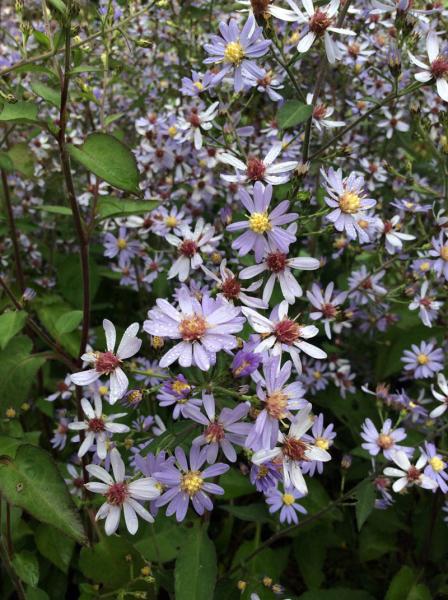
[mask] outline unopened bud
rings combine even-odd
[[[150,40],[145,39],[141,39],[139,40],[135,40],[135,44],[139,47],[144,48],[150,48],[154,45],[153,44]]]
[[[401,57],[398,48],[395,46],[391,46],[388,57],[388,63],[389,69],[394,78],[398,78],[401,72]]]
[[[352,462],[352,458],[350,455],[346,454],[342,456],[341,463],[341,468],[347,470],[351,467]]]

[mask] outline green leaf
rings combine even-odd
[[[43,590],[38,588],[28,587],[27,586],[26,593],[26,600],[49,600],[50,598],[47,593]]]
[[[312,114],[312,106],[308,105],[296,100],[289,100],[280,108],[277,114],[277,121],[280,128],[285,129],[295,126],[307,120]]]
[[[31,83],[31,87],[33,91],[37,96],[41,97],[48,102],[57,108],[61,107],[60,106],[60,91],[53,88],[49,86],[45,83],[39,81],[35,81]]]
[[[221,509],[233,515],[239,519],[245,521],[262,523],[271,521],[272,519],[267,509],[265,504],[257,503],[242,506],[232,505],[220,506]]]
[[[25,142],[21,142],[11,147],[7,154],[12,161],[14,169],[18,171],[24,175],[28,178],[33,177],[34,173],[34,156],[28,146]]]
[[[19,101],[13,104],[5,103],[1,112],[0,113],[0,121],[20,123],[35,123],[38,121],[37,117],[38,109],[37,105],[32,103],[21,101]]]
[[[16,408],[20,406],[24,401],[28,400],[28,395],[30,388],[33,383],[38,370],[44,363],[46,359],[41,356],[31,354],[32,346],[31,340],[25,336],[15,336],[9,343],[0,353],[0,413],[4,413],[5,409],[11,406]]]
[[[216,580],[217,572],[216,553],[214,545],[209,538],[205,529],[198,521],[195,525],[186,535],[175,564],[175,594],[176,600],[210,600],[213,596]]]
[[[301,600],[371,600],[375,600],[373,596],[366,591],[346,588],[334,588],[326,590],[310,591],[306,592],[298,597]]]
[[[357,525],[359,532],[363,525],[373,510],[375,502],[375,490],[372,481],[365,481],[359,488],[356,493],[357,503],[355,508]]]
[[[70,208],[65,206],[51,205],[43,205],[35,207],[37,210],[41,210],[49,213],[62,215],[67,216],[71,216],[72,212]]]
[[[27,318],[27,313],[24,311],[12,311],[0,315],[0,349],[3,350],[9,342],[23,327]]]
[[[52,336],[65,348],[74,356],[77,356],[79,350],[80,334],[77,330],[67,333],[60,333],[57,328],[56,324],[58,320],[73,309],[70,305],[57,295],[52,295],[40,300],[36,300],[35,305],[39,319]],[[79,282],[77,277],[74,276],[72,286],[70,290],[74,293],[78,291]]]
[[[147,561],[164,562],[168,562],[176,558],[185,536],[186,530],[183,526],[171,518],[166,517],[163,513],[158,513],[155,523],[142,527],[142,533],[138,532],[142,537],[133,545],[142,555]]]
[[[81,309],[83,306],[83,289],[81,265],[79,256],[73,255],[61,255],[56,258],[57,272],[57,278],[58,288],[66,300],[75,308]],[[92,300],[94,299],[100,283],[99,269],[92,255],[89,261],[90,287],[90,296]]]
[[[411,567],[404,565],[393,578],[386,593],[385,600],[402,600],[408,597],[408,595],[414,584],[416,577]]]
[[[61,534],[59,530],[50,525],[39,524],[35,532],[35,542],[40,553],[63,572],[67,574],[75,546],[75,542],[71,539]]]
[[[118,114],[113,114],[106,117],[104,122],[106,126],[110,125],[111,124],[122,117],[126,113],[116,113]]]
[[[66,15],[67,13],[67,8],[63,1],[61,0],[48,0],[49,4],[62,13],[60,14]]]
[[[359,538],[359,558],[361,562],[366,562],[376,560],[385,555],[396,551],[395,544],[395,535],[388,533],[379,531],[378,528],[373,528],[370,522],[361,531]]]
[[[7,456],[13,458],[15,457],[18,448],[22,445],[23,441],[17,438],[5,435],[0,435],[0,456]]]
[[[14,165],[12,160],[10,156],[6,153],[2,151],[0,151],[0,169],[2,169],[6,171],[11,171],[14,169]]]
[[[34,553],[24,550],[19,553],[15,553],[11,562],[18,577],[25,583],[33,587],[36,587],[39,581],[39,566],[37,558]]]
[[[236,498],[247,495],[252,494],[254,489],[248,478],[241,473],[238,469],[231,468],[220,477],[220,485],[224,488],[225,492],[221,498],[227,500]]]
[[[68,333],[74,331],[78,327],[82,320],[83,316],[83,310],[74,310],[60,316],[57,320],[55,326],[60,335],[61,334]]]
[[[142,200],[140,201],[136,200],[120,199],[110,196],[103,196],[99,198],[98,207],[98,212],[100,219],[103,219],[136,214],[143,214],[152,211],[159,203],[155,200]]]
[[[271,548],[265,548],[252,558],[245,563],[244,562],[252,553],[254,549],[254,541],[245,541],[238,549],[233,558],[232,569],[243,562],[243,569],[239,572],[246,574],[248,569],[250,569],[251,574],[262,577],[267,575],[274,580],[278,580],[288,564],[288,557],[290,550],[290,546],[284,546],[275,550]]]
[[[81,543],[86,541],[81,521],[66,485],[53,459],[47,452],[40,448],[26,444],[19,447],[14,458],[3,457],[0,463],[0,491],[10,503],[20,507],[40,521],[51,525],[69,537]]]
[[[102,133],[94,133],[89,135],[82,146],[67,145],[67,148],[72,157],[93,173],[116,188],[139,195],[139,174],[135,157],[127,146],[118,140],[113,136]]]
[[[50,41],[47,35],[35,29],[33,29],[33,36],[38,43],[39,44],[44,47],[48,49],[50,49],[51,46]]]
[[[301,574],[306,585],[310,589],[319,589],[325,580],[324,565],[327,550],[328,540],[327,532],[325,527],[315,527],[309,531],[303,532],[299,532],[293,543],[294,555]]]

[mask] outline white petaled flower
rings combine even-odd
[[[255,452],[252,458],[254,464],[259,465],[272,461],[276,462],[280,460],[282,462],[284,482],[285,486],[293,486],[304,495],[308,493],[308,489],[301,470],[301,464],[305,461],[311,461],[326,462],[331,460],[331,455],[325,450],[307,439],[303,439],[304,434],[313,425],[314,419],[310,414],[311,410],[311,403],[307,407],[299,411],[293,421],[287,434],[279,433],[278,441],[279,445],[272,449],[265,449]]]
[[[217,117],[219,102],[215,102],[202,112],[195,108],[191,109],[187,117],[180,119],[178,126],[180,131],[187,132],[187,139],[189,138],[194,144],[195,149],[199,151],[202,147],[203,141],[201,130],[206,131],[210,130],[212,127],[212,121]]]
[[[106,375],[110,377],[110,389],[109,402],[112,404],[123,397],[128,387],[128,379],[121,367],[123,360],[135,355],[140,349],[142,342],[136,335],[139,329],[139,323],[134,323],[126,329],[116,352],[115,353],[116,335],[116,329],[112,322],[107,319],[103,319],[103,324],[106,340],[107,352],[91,351],[86,353],[80,358],[85,362],[93,364],[94,368],[72,374],[71,377],[72,382],[80,386],[85,386],[90,384],[97,380],[102,376]]]
[[[379,232],[385,236],[385,245],[386,249],[389,254],[394,254],[401,251],[403,247],[403,241],[410,241],[416,239],[413,235],[404,233],[400,231],[401,225],[399,215],[395,215],[392,219],[384,221],[377,219],[376,224]]]
[[[387,109],[383,109],[385,119],[377,123],[377,126],[387,128],[386,135],[386,139],[391,139],[395,131],[405,132],[410,129],[410,125],[401,119],[403,112],[402,110],[397,111],[394,115]]]
[[[341,127],[345,125],[345,121],[337,121],[329,119],[332,115],[334,111],[334,107],[329,107],[322,103],[316,103],[313,107],[312,118],[313,122],[318,130],[321,131],[325,128],[332,128]],[[313,94],[309,93],[306,97],[306,101],[308,105],[313,105]]]
[[[218,240],[223,236],[218,236],[214,237],[215,231],[214,226],[207,224],[201,217],[197,222],[193,231],[185,224],[180,227],[181,231],[181,236],[176,236],[173,234],[167,234],[166,239],[169,243],[177,248],[178,256],[168,272],[168,280],[177,276],[181,282],[186,281],[189,275],[191,269],[198,269],[203,262],[200,252],[209,252],[213,251],[213,243]]]
[[[125,433],[131,431],[127,425],[112,422],[116,419],[124,417],[128,413],[120,413],[109,415],[104,415],[102,409],[102,400],[97,394],[94,399],[94,408],[86,398],[81,399],[81,405],[86,418],[84,421],[74,421],[68,425],[69,429],[75,431],[85,431],[85,437],[78,451],[78,456],[81,457],[87,453],[94,443],[96,443],[96,450],[100,459],[104,460],[107,455],[107,434],[120,433]]]
[[[302,373],[302,366],[300,356],[300,351],[316,359],[323,359],[327,357],[327,353],[304,340],[317,336],[319,330],[313,325],[304,326],[299,324],[295,320],[288,318],[288,302],[282,301],[271,313],[269,319],[261,315],[252,309],[243,307],[242,311],[255,331],[261,335],[262,339],[255,348],[253,352],[262,352],[269,351],[272,356],[281,356],[283,352],[289,353],[298,372]]]
[[[423,469],[427,463],[427,457],[423,455],[420,456],[415,465],[412,465],[406,453],[402,451],[397,451],[392,454],[392,459],[399,468],[391,467],[384,468],[384,473],[386,476],[398,478],[392,486],[393,490],[398,493],[407,487],[418,486],[423,488],[434,490],[439,486],[436,481],[430,478],[423,473]]]
[[[419,295],[418,293],[409,305],[409,310],[414,310],[419,309],[419,316],[425,326],[432,327],[432,320],[436,319],[439,311],[442,306],[442,302],[436,300],[432,297],[432,293],[429,289],[429,283],[426,279],[422,284]]]
[[[90,492],[102,494],[106,499],[96,514],[96,520],[105,519],[105,531],[107,535],[112,535],[118,528],[122,510],[123,510],[127,529],[132,535],[138,531],[138,522],[137,515],[150,523],[154,523],[154,518],[142,505],[140,501],[152,500],[160,496],[160,486],[154,478],[147,477],[132,481],[126,481],[125,474],[125,465],[117,449],[112,448],[110,455],[114,478],[103,468],[92,463],[86,467],[90,475],[100,480],[101,482],[89,482],[84,485]]]
[[[420,82],[425,83],[435,80],[438,94],[445,102],[448,102],[448,56],[440,53],[440,46],[438,37],[435,32],[431,31],[427,34],[426,43],[426,48],[430,65],[425,64],[409,52],[409,56],[412,62],[417,66],[423,70],[415,74],[415,79]]]
[[[448,407],[448,383],[445,377],[442,373],[439,373],[437,377],[437,383],[441,391],[436,390],[432,384],[431,389],[433,395],[441,404],[430,412],[430,418],[438,418],[447,411]]]

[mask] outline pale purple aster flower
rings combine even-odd
[[[174,456],[168,456],[166,452],[162,450],[158,454],[149,453],[144,457],[137,453],[134,457],[134,463],[133,465],[136,470],[141,472],[146,477],[153,477],[156,472],[162,471],[167,467],[173,466],[175,462]],[[156,504],[156,500],[152,500],[150,504],[151,515],[157,516],[158,508]],[[156,486],[162,492],[164,488],[160,483],[156,482]]]
[[[263,408],[258,414],[255,422],[247,438],[245,445],[255,451],[273,448],[278,440],[279,422],[287,419],[291,421],[295,418],[291,412],[305,407],[309,404],[304,397],[305,390],[300,382],[287,383],[291,375],[292,364],[288,360],[280,369],[280,356],[275,356],[264,361],[263,368],[263,377],[257,383],[257,396],[263,403]]]
[[[409,305],[409,310],[414,310],[419,309],[419,316],[423,324],[428,327],[432,327],[432,321],[436,319],[439,311],[442,305],[442,302],[436,301],[432,296],[433,291],[429,290],[429,283],[426,279],[422,284],[420,292],[415,295],[413,300]]]
[[[412,371],[413,377],[417,379],[424,378],[431,378],[434,374],[443,369],[444,355],[443,350],[435,347],[435,342],[431,341],[427,342],[423,340],[418,347],[415,343],[411,346],[412,350],[405,350],[401,361],[405,363],[404,370],[407,371]]]
[[[442,373],[438,373],[437,378],[437,383],[441,391],[436,390],[432,384],[431,389],[433,395],[438,402],[440,402],[440,405],[431,411],[429,416],[433,419],[437,418],[444,414],[448,408],[448,383],[445,377]]]
[[[248,308],[241,309],[254,330],[263,337],[259,344],[255,347],[255,352],[264,352],[267,350],[274,356],[281,356],[283,351],[289,353],[298,372],[301,373],[302,369],[300,357],[300,351],[317,359],[323,359],[327,357],[327,353],[304,340],[317,336],[319,330],[313,325],[301,325],[292,319],[288,318],[288,303],[284,301],[273,309],[270,315],[269,319],[261,315],[252,309]]]
[[[348,279],[349,292],[349,296],[356,304],[361,305],[369,304],[369,300],[373,302],[378,301],[378,296],[382,296],[387,293],[387,289],[380,284],[381,281],[385,274],[384,270],[374,274],[369,274],[365,265],[363,265],[357,270],[352,272]]]
[[[182,226],[191,224],[191,216],[187,215],[184,210],[175,206],[168,208],[163,206],[159,206],[155,215],[151,214],[153,221],[151,225],[151,231],[157,235],[165,237],[167,233],[173,232],[176,235],[182,235]]]
[[[183,141],[188,140],[193,143],[196,150],[201,150],[203,143],[202,131],[209,131],[213,126],[212,122],[216,117],[218,113],[219,102],[214,102],[205,110],[199,110],[195,108],[190,109],[188,115],[179,119],[178,127],[181,132],[184,132]]]
[[[206,446],[206,456],[208,464],[212,464],[216,461],[218,454],[220,448],[229,462],[236,462],[237,455],[233,445],[244,446],[247,435],[251,429],[250,423],[239,423],[237,422],[246,417],[249,411],[250,404],[243,402],[232,409],[226,407],[222,409],[220,415],[216,415],[216,410],[215,401],[213,395],[203,392],[202,397],[202,404],[205,410],[205,415],[197,408],[193,406],[188,407],[185,412],[187,417],[203,425],[205,429],[203,433],[194,439],[192,443],[201,446]]]
[[[137,515],[150,523],[154,522],[154,518],[142,505],[139,501],[152,500],[160,496],[160,490],[155,479],[151,477],[142,478],[129,482],[125,481],[125,465],[117,449],[115,448],[111,450],[111,461],[114,478],[104,469],[97,465],[91,464],[86,467],[90,475],[100,480],[102,482],[90,482],[84,485],[90,492],[102,494],[106,499],[105,503],[101,506],[96,515],[96,520],[105,518],[105,535],[112,535],[118,528],[122,508],[123,510],[127,529],[132,535],[138,531],[138,522]]]
[[[67,418],[66,413],[67,413],[66,409],[57,410],[58,425],[53,431],[54,435],[50,441],[52,448],[62,451],[65,447],[67,440],[67,432],[68,434],[70,420]]]
[[[259,264],[247,267],[241,271],[239,275],[241,279],[249,279],[266,272],[270,273],[267,281],[263,288],[263,301],[268,305],[274,289],[275,282],[278,281],[284,298],[289,304],[294,304],[296,299],[302,296],[303,292],[301,287],[291,269],[308,270],[317,270],[320,266],[320,261],[314,258],[308,257],[303,257],[289,258],[287,253],[275,250],[271,250],[265,256],[262,262]]]
[[[78,456],[82,457],[90,450],[94,443],[96,444],[96,450],[100,459],[105,459],[107,454],[107,436],[116,433],[126,433],[130,431],[127,425],[116,423],[114,421],[125,416],[128,413],[120,413],[108,415],[103,415],[102,402],[99,396],[95,396],[94,401],[94,407],[85,397],[81,401],[81,406],[85,416],[85,421],[75,421],[69,424],[68,428],[73,431],[85,431],[85,437],[78,451]]]
[[[353,382],[357,374],[351,372],[351,366],[348,360],[344,359],[339,359],[334,363],[330,363],[330,370],[332,379],[334,384],[338,389],[342,398],[346,397],[347,392],[355,393],[356,389]]]
[[[237,378],[250,375],[257,370],[263,359],[262,354],[253,352],[255,345],[252,343],[246,343],[243,348],[236,353],[231,365],[232,375]]]
[[[269,490],[266,494],[266,502],[269,506],[269,511],[271,514],[280,511],[279,519],[280,523],[297,524],[299,521],[297,513],[307,514],[307,510],[295,501],[303,497],[304,495],[292,486],[287,486],[283,491],[276,489]]]
[[[391,484],[390,479],[381,475],[380,475],[374,479],[373,484],[375,488],[380,494],[381,498],[375,500],[375,508],[380,510],[384,510],[393,504],[394,501],[392,495],[389,491]]]
[[[445,495],[448,491],[448,473],[446,472],[447,464],[440,453],[438,453],[435,444],[425,441],[424,448],[420,448],[422,455],[426,457],[428,463],[424,470],[424,474],[437,482],[439,488]]]
[[[272,73],[272,71],[268,71],[263,77],[256,78],[249,74],[246,75],[245,79],[248,84],[252,87],[256,87],[259,92],[267,94],[270,100],[274,102],[279,102],[283,100],[283,97],[276,91],[285,88],[280,78]]]
[[[438,94],[445,102],[448,102],[448,83],[447,79],[448,71],[448,55],[440,53],[440,45],[437,33],[431,30],[426,37],[426,48],[430,65],[425,64],[414,56],[409,51],[409,56],[412,62],[423,70],[415,75],[415,79],[420,82],[425,83],[435,80]]]
[[[438,483],[423,473],[423,469],[427,463],[427,458],[423,455],[420,456],[415,465],[412,465],[407,455],[403,451],[399,451],[392,454],[392,459],[399,468],[391,467],[384,468],[384,474],[389,477],[393,477],[398,478],[391,487],[396,493],[400,492],[406,487],[418,486],[423,488],[433,490],[438,487]]]
[[[334,290],[334,283],[331,281],[323,291],[319,284],[313,283],[311,290],[307,290],[307,297],[310,302],[317,310],[310,313],[310,318],[313,320],[318,320],[323,322],[326,335],[331,340],[331,330],[330,323],[333,323],[340,313],[339,306],[341,304],[346,300],[347,292],[342,292],[335,294],[334,298],[332,298]]]
[[[145,321],[143,327],[146,332],[152,335],[181,340],[163,356],[159,363],[161,367],[166,367],[178,360],[181,367],[197,366],[206,372],[215,361],[217,352],[222,350],[229,351],[237,346],[237,340],[234,334],[242,330],[244,322],[244,318],[240,316],[240,309],[220,298],[213,299],[205,294],[200,302],[184,291],[180,291],[178,298],[180,307],[176,309],[167,301],[161,298],[157,299],[157,307],[148,312],[149,319]]]
[[[203,75],[200,73],[192,70],[192,78],[184,77],[182,79],[182,86],[180,92],[184,95],[195,97],[208,90],[212,82],[213,78],[213,73],[208,72]]]
[[[185,418],[189,418],[185,410],[190,406],[201,406],[201,401],[200,400],[191,396],[194,388],[188,382],[184,375],[180,374],[173,379],[167,380],[162,384],[160,391],[157,396],[157,399],[161,407],[173,407],[173,419],[177,420],[181,416]]]
[[[291,485],[300,492],[305,495],[308,491],[301,469],[303,461],[315,460],[318,461],[327,461],[331,460],[331,455],[325,450],[303,440],[303,436],[312,425],[314,420],[310,415],[311,407],[310,404],[305,408],[300,410],[292,423],[287,434],[279,433],[279,445],[273,449],[264,449],[257,452],[253,455],[252,460],[255,464],[263,464],[271,461],[282,462],[284,483],[287,487]]]
[[[110,375],[110,394],[109,401],[112,405],[119,399],[123,397],[128,387],[128,379],[121,367],[122,361],[135,355],[140,349],[142,342],[143,341],[136,337],[139,327],[139,323],[134,323],[128,327],[124,333],[116,353],[114,351],[116,340],[116,330],[114,325],[107,319],[103,319],[103,327],[105,332],[107,352],[91,351],[84,354],[81,358],[84,362],[93,363],[94,368],[86,371],[82,371],[71,375],[71,381],[79,386],[85,386],[90,384],[97,380],[103,375]]]
[[[318,447],[327,450],[331,447],[336,436],[336,434],[333,430],[335,426],[331,423],[324,427],[324,416],[321,412],[318,417],[315,418],[310,434],[304,434],[303,439],[314,444]],[[321,475],[323,471],[323,462],[319,461],[305,461],[302,465],[302,470],[303,474],[307,474],[313,477],[316,471]]]
[[[370,418],[366,418],[362,426],[361,438],[366,441],[362,444],[362,448],[368,451],[371,456],[377,456],[381,451],[387,460],[392,460],[392,454],[396,451],[401,451],[411,457],[413,453],[413,447],[404,446],[397,444],[406,438],[406,432],[404,428],[392,429],[392,423],[391,419],[387,419],[383,422],[380,432],[376,427]]]
[[[213,504],[208,494],[215,494],[220,495],[224,494],[224,489],[216,484],[205,481],[207,478],[216,477],[224,473],[229,469],[229,465],[222,463],[217,463],[208,467],[201,471],[202,466],[206,459],[207,449],[200,449],[198,445],[192,445],[188,462],[184,451],[179,447],[175,448],[176,465],[168,465],[161,471],[154,473],[154,477],[163,485],[168,488],[157,501],[157,507],[168,505],[166,515],[171,517],[175,512],[177,521],[181,522],[185,518],[190,500],[196,512],[201,515],[207,510],[212,510]]]
[[[380,234],[384,235],[385,239],[385,247],[387,252],[392,255],[400,252],[403,248],[403,241],[410,241],[415,239],[415,236],[401,232],[400,230],[401,224],[399,215],[395,215],[392,219],[384,221],[380,219],[377,220],[377,226]]]
[[[252,464],[250,472],[250,481],[255,487],[257,491],[267,493],[272,488],[277,486],[277,482],[282,478],[278,464],[267,462],[260,465]]]
[[[143,357],[138,357],[135,361],[139,371],[146,371],[146,374],[140,373],[133,373],[135,379],[142,382],[144,386],[148,387],[157,386],[164,378],[168,374],[166,370],[160,368],[158,360],[150,360]]]
[[[334,128],[341,127],[345,125],[345,121],[337,121],[329,119],[332,115],[334,111],[334,107],[329,107],[322,103],[316,103],[313,107],[312,120],[318,130],[319,131],[323,131],[323,128]],[[306,97],[306,102],[309,106],[313,104],[313,93],[308,93]]]
[[[314,395],[319,391],[325,390],[329,383],[330,378],[330,374],[328,370],[327,364],[320,361],[306,361],[302,358],[303,366],[303,371],[302,380],[308,391]]]
[[[273,164],[276,159],[284,148],[281,142],[275,142],[264,159],[254,156],[249,156],[246,165],[243,161],[232,154],[224,152],[219,157],[220,162],[233,166],[237,172],[235,175],[221,175],[221,178],[230,183],[264,182],[271,185],[279,185],[285,183],[289,180],[290,176],[285,174],[295,169],[298,165],[298,161],[289,161]]]
[[[116,237],[110,232],[106,233],[104,237],[104,245],[105,249],[104,256],[111,258],[118,256],[118,263],[121,268],[129,264],[135,256],[137,256],[140,250],[140,242],[129,240],[125,227],[120,227],[119,230],[118,237]]]
[[[432,242],[433,249],[429,250],[429,255],[433,258],[431,266],[432,270],[436,273],[438,277],[444,277],[445,280],[448,281],[448,241],[445,237],[444,232],[441,232],[438,238],[432,238],[431,242]]]
[[[222,65],[220,72],[212,78],[213,85],[217,85],[225,76],[233,72],[234,78],[234,87],[236,92],[240,92],[243,88],[245,71],[257,78],[264,77],[264,70],[253,61],[265,55],[272,41],[263,39],[262,28],[258,27],[253,16],[249,16],[242,30],[240,31],[236,19],[231,19],[228,25],[222,22],[218,25],[222,37],[215,35],[211,36],[211,43],[204,44],[204,49],[210,56],[204,60],[205,65],[217,63]]]
[[[241,189],[239,194],[241,202],[248,212],[248,220],[232,223],[227,227],[227,231],[233,232],[245,229],[246,231],[232,243],[232,248],[238,250],[239,255],[243,256],[254,250],[256,262],[260,262],[264,254],[272,247],[277,248],[284,253],[288,253],[289,245],[295,241],[296,236],[281,227],[295,221],[298,215],[294,213],[287,213],[290,203],[286,200],[279,203],[272,211],[268,211],[272,196],[272,185],[265,186],[260,182],[256,182],[253,188],[253,197],[245,190]]]
[[[73,464],[70,463],[66,465],[67,471],[70,477],[64,479],[65,482],[69,490],[70,494],[81,498],[83,489],[84,483],[83,475],[81,469],[78,470]]]
[[[325,218],[332,222],[336,230],[340,232],[345,231],[350,239],[354,240],[359,238],[360,242],[369,242],[369,237],[363,228],[359,226],[357,219],[361,213],[375,206],[376,202],[374,199],[365,197],[363,192],[364,184],[364,178],[353,173],[346,178],[343,177],[341,168],[335,171],[331,166],[327,173],[321,168],[321,173],[325,180],[324,187],[327,194],[325,201],[333,210]]]

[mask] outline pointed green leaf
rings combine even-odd
[[[66,313],[60,316],[57,320],[55,326],[60,335],[61,334],[68,333],[74,331],[78,327],[82,320],[83,316],[83,310],[75,310]]]
[[[356,494],[357,500],[356,509],[355,507],[358,530],[360,530],[374,508],[375,500],[375,491],[373,483],[370,481],[365,481],[363,485],[361,485]]]
[[[38,549],[41,554],[56,566],[64,573],[67,573],[73,554],[75,543],[73,540],[62,535],[60,531],[48,524],[40,524],[35,531],[35,541]]]
[[[217,574],[216,553],[214,545],[209,538],[205,529],[200,523],[196,523],[195,525],[186,535],[175,564],[175,594],[176,600],[208,600],[213,597]]]
[[[37,105],[29,102],[19,101],[13,104],[5,103],[0,113],[0,121],[22,123],[37,123],[37,117],[38,109]]]
[[[286,102],[279,110],[277,114],[277,121],[280,128],[285,129],[295,126],[307,120],[312,114],[312,106],[308,105],[296,100],[291,100]]]
[[[57,108],[61,107],[60,106],[60,91],[53,88],[49,86],[45,83],[39,81],[35,81],[31,83],[31,87],[33,91],[37,96],[41,97],[48,102]]]
[[[33,587],[36,587],[39,581],[39,566],[37,558],[34,553],[24,550],[19,553],[15,553],[12,559],[12,564],[15,571],[20,580]]]
[[[143,214],[152,211],[159,203],[155,200],[137,200],[121,199],[110,196],[104,196],[99,198],[98,209],[100,219],[110,218],[129,215]]]
[[[23,327],[27,319],[27,315],[25,311],[12,311],[0,315],[0,349],[3,350],[9,342]]]
[[[29,148],[25,142],[21,142],[11,147],[7,154],[12,161],[14,170],[18,171],[24,175],[29,178],[33,177],[34,173],[34,156]]]

